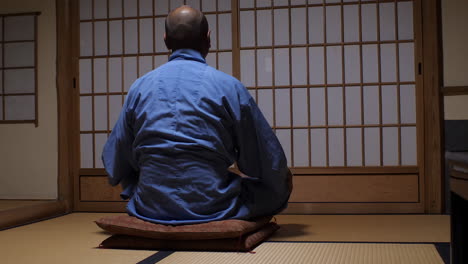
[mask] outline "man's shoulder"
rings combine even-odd
[[[230,75],[215,68],[208,65],[207,67],[207,71],[208,71],[210,75],[212,80],[221,82],[225,84],[230,84],[234,86],[238,86],[243,87],[242,83],[236,78]]]

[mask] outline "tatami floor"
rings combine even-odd
[[[281,228],[269,241],[256,249],[257,254],[229,253],[215,253],[211,255],[196,255],[202,253],[189,253],[174,254],[164,259],[159,263],[198,263],[207,257],[214,261],[219,257],[218,262],[212,263],[241,263],[260,263],[258,259],[262,259],[268,263],[368,263],[360,260],[358,252],[370,250],[379,254],[389,254],[385,259],[398,258],[394,261],[380,263],[403,263],[398,261],[403,253],[418,250],[423,254],[435,254],[434,249],[429,247],[427,243],[448,243],[450,239],[449,217],[444,215],[278,215],[275,220],[280,224]],[[0,263],[12,263],[16,264],[27,263],[66,263],[70,264],[79,263],[138,263],[155,254],[157,251],[133,250],[120,250],[100,249],[96,247],[110,235],[102,231],[92,222],[102,217],[116,214],[96,213],[75,213],[32,224],[6,230],[0,232]],[[353,252],[353,256],[358,262],[346,261],[346,257],[337,262],[312,261],[296,262],[291,259],[278,262],[267,261],[274,252],[280,252],[277,248],[298,250],[302,249],[309,254],[315,250],[325,252],[321,248],[331,244],[336,252]],[[392,242],[391,247],[381,246],[386,244],[372,244],[368,242]],[[438,256],[430,263],[443,263]],[[397,250],[395,254],[391,256],[391,250]],[[402,243],[409,243],[404,246],[398,246]],[[342,242],[332,244],[323,242]],[[315,242],[313,243],[298,243],[300,242]],[[344,242],[359,242],[357,243],[342,243]],[[194,262],[187,262],[188,258]]]

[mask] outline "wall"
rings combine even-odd
[[[468,86],[468,50],[467,46],[468,40],[468,1],[464,0],[442,0],[443,37],[444,55],[444,86]],[[445,119],[455,120],[456,119],[468,119],[468,95],[461,95],[457,96],[445,96]]]
[[[0,1],[0,14],[31,12],[42,12],[38,19],[38,90],[39,124],[37,128],[32,124],[0,124],[0,199],[57,199],[58,149],[56,76],[56,27],[55,0],[14,0],[12,1]]]

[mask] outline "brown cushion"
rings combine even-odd
[[[175,240],[191,240],[210,239],[233,238],[238,238],[242,235],[257,230],[268,223],[272,217],[266,217],[258,219],[254,221],[234,220],[215,221],[207,223],[188,225],[173,226],[158,224],[147,222],[132,216],[123,215],[100,218],[96,224],[103,229],[113,234],[118,234],[123,235],[156,239]]]
[[[100,248],[127,249],[160,250],[174,250],[207,251],[228,251],[247,252],[253,250],[258,245],[272,235],[280,227],[275,223],[268,223],[258,230],[236,238],[213,239],[197,240],[171,240],[155,239],[131,236],[123,235],[114,235],[108,238],[101,243]]]

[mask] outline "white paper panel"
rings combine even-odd
[[[270,125],[271,127],[273,124],[273,93],[271,89],[262,89],[258,90],[258,101],[257,103],[261,111]]]
[[[92,134],[81,134],[80,137],[80,156],[81,154],[80,162],[81,168],[92,168],[93,166],[93,151]]]
[[[123,90],[122,83],[122,62],[121,58],[109,58],[109,88],[110,92],[120,92]]]
[[[400,88],[400,99],[401,123],[406,124],[404,123],[409,123],[413,124],[416,123],[416,98],[415,89],[414,85],[401,85]]]
[[[347,128],[346,131],[346,152],[347,162],[346,166],[362,166],[362,132],[361,128]]]
[[[79,62],[79,79],[80,93],[91,93],[92,85],[91,60],[89,59],[80,59]]]
[[[155,35],[154,33],[155,40],[156,52],[166,52],[168,51],[164,41],[165,23],[165,18],[156,18],[155,21]]]
[[[309,78],[310,84],[322,84],[326,83],[324,77],[325,73],[324,66],[325,68],[324,59],[324,48],[320,47],[310,47],[309,50]]]
[[[373,127],[371,128],[364,128],[364,135],[365,143],[364,141],[365,149],[365,166],[380,166],[380,133],[379,128],[375,128]]]
[[[276,49],[274,50],[275,70],[275,84],[278,85],[289,85],[290,83],[290,78],[289,71],[290,73],[289,64],[289,50],[287,49]]]
[[[153,31],[154,33],[153,26],[153,19],[149,18],[147,19],[143,19],[139,20],[140,26],[140,53],[152,53],[153,51],[153,38],[154,40]]]
[[[350,86],[352,87],[347,87],[345,88],[346,94],[345,101],[346,99],[346,124],[351,125],[357,125],[361,124],[361,88],[357,86]]]
[[[5,67],[23,67],[34,66],[34,43],[28,42],[20,43],[8,43],[3,45],[5,54],[4,55],[4,59]]]
[[[329,87],[328,90],[328,124],[331,125],[343,125],[343,97],[342,88],[340,87]]]
[[[386,166],[397,166],[398,164],[398,128],[396,127],[384,127],[382,132],[383,136],[382,138],[383,144],[383,165]]]
[[[342,51],[341,47],[337,46],[326,47],[327,53],[327,83],[330,84],[338,84],[343,82],[342,77]]]
[[[288,6],[289,3],[288,0],[273,0],[274,5],[277,6]]]
[[[402,161],[402,165],[417,165],[417,146],[416,131],[416,127],[402,127],[401,130],[401,141]]]
[[[305,88],[294,88],[292,89],[293,101],[293,125],[296,126],[307,126],[308,124],[308,116],[307,93],[307,89]]]
[[[309,89],[310,97],[310,124],[313,126],[321,126],[325,125],[325,89],[323,88],[311,88]]]
[[[232,45],[232,31],[231,18],[231,14],[219,14],[219,29],[218,33],[219,43],[219,49],[231,49]]]
[[[290,0],[290,2],[292,6],[297,5],[304,5],[306,4],[306,0]]]
[[[216,0],[202,0],[202,11],[205,12],[211,12],[216,11]]]
[[[272,1],[270,0],[256,0],[256,5],[258,7],[270,7],[272,3]],[[255,0],[251,1],[254,2]]]
[[[168,62],[168,56],[166,55],[156,55],[158,56],[154,56],[155,68],[156,68]]]
[[[323,18],[323,7],[310,7],[309,10],[308,17],[309,29],[308,36],[310,45],[311,44],[324,43],[324,34],[323,29],[324,31]]]
[[[137,1],[133,0],[123,0],[124,2],[123,11],[124,9],[124,16],[127,17],[136,17],[137,15],[138,10],[137,7]]]
[[[3,96],[0,96],[0,120],[3,120]]]
[[[186,0],[186,5],[188,5],[193,8],[200,10],[200,1],[202,0]]]
[[[95,115],[94,119],[95,125],[94,129],[97,130],[106,130],[108,129],[107,122],[107,113],[108,115],[107,106],[107,96],[95,96],[94,99],[94,115]]]
[[[100,19],[107,18],[107,0],[94,0],[94,18],[96,19]]]
[[[358,5],[345,5],[343,14],[344,16],[344,41],[347,42],[358,42],[359,40],[359,10]]]
[[[130,20],[125,20],[124,23],[124,37],[125,53],[128,54],[136,54],[138,51],[138,46],[137,21],[136,19],[132,19]]]
[[[413,22],[413,3],[411,2],[398,2],[398,39],[403,40],[413,39],[414,38],[413,27],[414,27]]]
[[[254,12],[252,11],[244,11],[240,12],[240,43],[241,47],[255,46],[255,31],[254,16]]]
[[[272,14],[271,10],[260,10],[256,12],[257,16],[257,45],[260,46],[270,46],[272,43],[272,17],[271,19]]]
[[[169,1],[170,3],[170,11],[174,10],[175,9],[182,6],[183,4],[184,6],[184,0],[173,0]],[[202,10],[205,12],[207,10]],[[214,0],[209,0],[212,1],[216,1]],[[205,5],[204,8],[205,9]]]
[[[379,17],[380,25],[380,39],[381,41],[390,40],[395,40],[396,38],[395,25],[395,4],[393,3],[380,3]]]
[[[288,10],[286,9],[275,9],[274,12],[274,44],[277,45],[285,45],[289,44],[289,17]]]
[[[402,43],[400,44],[399,45],[399,55],[400,77],[400,81],[404,82],[405,81],[414,81],[415,79],[415,73],[414,52],[414,44],[412,43]]]
[[[120,95],[110,95],[109,98],[109,119],[110,129],[112,129],[117,121],[121,110],[122,108],[122,96]]]
[[[397,90],[396,86],[392,85],[390,86],[382,86],[382,123],[385,124],[394,124],[398,123],[398,107]]]
[[[290,126],[291,124],[291,120],[290,116],[291,112],[290,101],[290,90],[288,89],[276,89],[275,92],[275,104],[276,122],[276,126]],[[259,99],[259,101],[262,101],[262,98],[260,98]],[[259,97],[262,95],[260,94],[259,93]]]
[[[232,75],[232,52],[221,52],[219,53],[218,54],[218,58],[219,70],[230,75]]]
[[[34,23],[34,16],[8,16],[4,18],[4,30],[5,28],[4,36],[4,40],[7,41],[32,40],[35,38],[34,31],[35,28]]]
[[[95,151],[94,149],[95,157],[95,167],[98,168],[103,168],[102,159],[101,159],[103,148],[107,140],[107,134],[95,134]]]
[[[349,46],[348,45],[344,47],[344,53],[345,59],[344,57],[345,65],[345,83],[358,83],[361,81],[360,76],[360,49],[358,45],[355,45]]]
[[[143,57],[139,57],[139,77],[140,77],[153,70],[153,60],[152,56],[141,56]]]
[[[92,130],[92,97],[90,96],[81,96],[80,99],[80,131],[88,131]]]
[[[5,120],[35,120],[35,96],[5,96]]]
[[[9,94],[14,93],[35,93],[35,76],[34,69],[14,69],[10,70],[3,70],[4,76],[4,87],[5,93]],[[0,80],[1,82],[1,77]]]
[[[363,93],[364,107],[364,124],[378,124],[379,122],[379,87],[377,86],[364,86],[363,89],[364,95]]]
[[[365,41],[376,41],[377,39],[377,9],[376,4],[365,4],[361,6],[362,30],[362,40]]]
[[[139,0],[139,16],[152,16],[153,14],[153,0]]]
[[[88,22],[84,23],[80,23],[80,55],[83,56],[91,56],[93,51],[92,46],[92,42],[93,38],[92,33],[92,23]]]
[[[79,1],[80,9],[80,18],[81,20],[90,19],[92,18],[92,0],[81,0]]]
[[[107,55],[107,48],[108,42],[107,44],[108,39],[107,36],[107,22],[95,22],[94,25],[94,41],[95,41],[94,45],[95,53],[94,55],[98,56],[103,55]]]
[[[291,161],[291,130],[287,129],[279,129],[277,130],[276,131],[276,135],[278,138],[281,144],[288,162],[287,163],[288,166],[291,166],[292,162]]]
[[[324,129],[311,129],[311,160],[312,166],[326,166],[326,150],[327,146],[326,137],[326,130]]]
[[[208,21],[210,31],[211,31],[210,35],[211,41],[211,49],[212,51],[218,49],[217,41],[218,35],[218,30],[216,20],[217,22],[217,16],[213,14],[209,15],[206,15],[207,23]]]
[[[239,0],[240,9],[241,8],[249,8],[254,7],[254,2],[256,1],[248,0]]]
[[[272,84],[272,51],[269,49],[259,49],[261,50],[257,50],[257,74],[258,86],[271,86]]]
[[[337,129],[333,128],[335,129],[330,129],[328,130],[329,134],[329,165],[332,166],[344,166],[344,140],[343,129]]]
[[[207,64],[212,67],[217,68],[216,55],[216,53],[215,52],[212,52],[208,53],[208,54],[205,59]]]
[[[121,19],[116,21],[109,21],[109,48],[109,52],[111,55],[122,54],[122,23]]]
[[[291,33],[292,35],[292,44],[306,44],[307,42],[307,31],[306,27],[307,23],[306,16],[306,8],[292,8],[291,11],[291,22],[294,27]]]
[[[169,1],[167,0],[154,0],[155,2],[155,14],[158,15],[163,15],[168,14],[169,10]]]
[[[241,68],[240,66],[241,74],[241,81],[245,86],[250,87],[255,86],[255,54],[253,50],[241,50],[240,53],[240,62]]]
[[[302,85],[307,84],[307,53],[306,48],[292,48],[291,50],[292,62],[292,84],[295,85]]]
[[[107,92],[107,64],[106,59],[94,59],[94,65],[93,69],[94,75],[94,84],[93,82],[94,88],[94,92],[97,93],[103,93]]]
[[[378,82],[378,54],[377,45],[364,45],[362,46],[363,66],[363,82],[367,83],[372,82]]]
[[[218,0],[218,10],[221,11],[230,11],[232,9],[231,6],[231,0]]]
[[[308,146],[309,148],[308,131],[305,129],[295,129],[293,130],[294,162],[294,166],[297,167],[304,167],[309,166],[309,151]]]
[[[248,91],[251,96],[256,103],[256,94],[255,89],[248,89]]]
[[[124,70],[123,68],[124,74],[124,91],[128,91],[131,86],[136,79],[137,79],[137,75],[136,58],[134,57],[125,57],[124,60]]]
[[[109,17],[111,18],[122,17],[122,0],[108,0],[109,2]]]
[[[396,52],[396,45],[394,44],[382,44],[381,47],[381,81],[384,82],[395,82],[397,81],[397,77]]]
[[[327,6],[326,9],[326,39],[327,43],[334,43],[341,42],[341,34],[342,30],[341,25],[341,7],[339,6]]]

